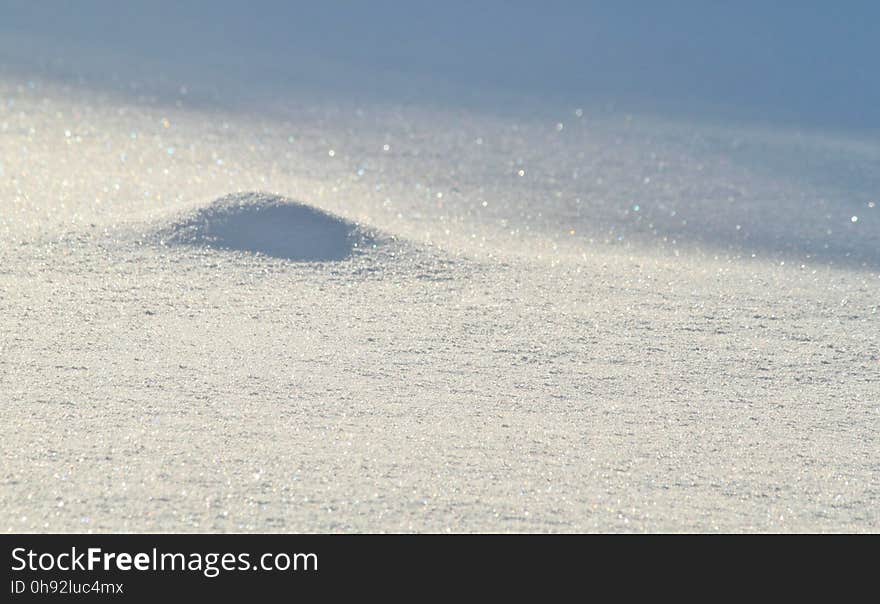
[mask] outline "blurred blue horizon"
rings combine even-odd
[[[377,74],[392,73],[421,82],[432,79],[454,88],[573,103],[597,101],[663,113],[708,113],[717,117],[872,132],[880,129],[880,87],[875,64],[880,54],[876,25],[880,20],[880,5],[866,2],[695,2],[552,2],[540,4],[491,0],[473,4],[388,1],[315,3],[255,1],[117,3],[101,0],[36,3],[19,0],[5,0],[0,7],[0,35],[33,36],[54,40],[60,48],[85,45],[100,53],[122,53],[174,69],[195,81],[213,68],[279,81],[297,77],[315,56],[346,67],[362,77],[352,85],[393,100],[414,92],[389,86]]]

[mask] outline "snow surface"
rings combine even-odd
[[[771,116],[769,123],[705,103],[705,110],[654,112],[568,90],[560,98],[532,98],[498,78],[471,96],[476,71],[446,82],[430,76],[459,73],[455,57],[413,41],[415,70],[390,58],[387,71],[376,66],[382,45],[346,64],[345,49],[327,54],[245,38],[235,52],[216,50],[217,38],[171,25],[166,46],[151,19],[121,18],[101,46],[87,29],[91,13],[61,15],[76,27],[55,30],[40,10],[21,3],[4,22],[0,50],[0,404],[3,414],[0,504],[6,531],[865,531],[880,527],[880,169],[880,147],[870,115],[807,107],[782,119],[783,104],[743,91],[750,112]],[[481,54],[477,65],[499,78],[508,60]],[[572,50],[563,43],[531,58],[539,68]],[[554,75],[529,71],[524,86],[549,85]],[[225,22],[257,28],[250,20],[208,20],[204,30]],[[709,58],[735,63],[732,47]],[[599,73],[601,86],[614,90],[614,77]]]

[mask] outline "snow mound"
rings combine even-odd
[[[159,232],[160,237],[166,244],[178,244],[267,255],[292,261],[307,262],[340,261],[354,255],[358,250],[372,243],[372,236],[357,224],[316,208],[275,195],[254,192],[227,195],[206,206],[177,218]]]

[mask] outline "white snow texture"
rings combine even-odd
[[[4,445],[0,450],[0,517],[5,531],[396,532],[877,531],[880,526],[880,120],[876,65],[876,9],[780,3],[581,3],[544,7],[543,3],[307,3],[37,3],[10,1],[0,11],[0,387]]]

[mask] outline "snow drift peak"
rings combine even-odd
[[[337,261],[347,258],[372,241],[372,237],[357,224],[311,206],[296,202],[280,196],[256,192],[231,194],[177,218],[160,232],[162,239],[168,243],[256,253],[293,261],[308,262]]]

